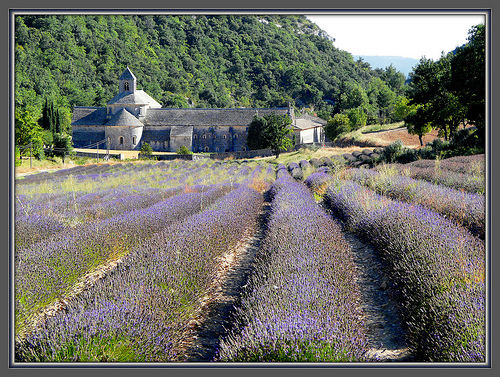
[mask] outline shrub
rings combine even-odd
[[[382,161],[389,163],[397,162],[398,157],[402,154],[405,148],[401,140],[396,140],[382,150],[381,157]]]
[[[145,142],[144,142],[141,147],[140,152],[143,155],[147,156],[151,156],[153,152],[153,150],[149,143]]]
[[[186,146],[182,145],[184,146],[182,146],[178,149],[177,149],[176,153],[179,154],[183,155],[192,154],[193,152],[189,150]]]

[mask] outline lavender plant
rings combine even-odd
[[[176,358],[176,346],[180,341],[189,320],[198,310],[201,299],[209,288],[216,274],[220,259],[227,251],[235,247],[248,230],[255,227],[262,200],[261,194],[245,186],[241,186],[231,193],[223,197],[204,211],[172,225],[139,245],[127,256],[114,273],[69,303],[66,311],[58,313],[18,344],[16,357],[20,361],[170,361]]]
[[[132,246],[148,238],[153,234],[162,230],[173,222],[180,220],[207,207],[230,190],[227,186],[213,188],[201,193],[186,193],[160,202],[152,206],[100,221],[90,222],[80,227],[78,232],[61,232],[54,235],[49,242],[40,242],[25,248],[16,248],[15,263],[15,297],[16,331],[22,333],[36,313],[56,300],[70,295],[75,285],[88,273],[98,268],[103,264],[127,254]]]
[[[398,175],[390,175],[382,174],[376,171],[365,169],[349,169],[346,174],[345,177],[361,184],[381,194],[400,201],[417,204],[435,211],[448,218],[467,228],[474,234],[483,239],[485,238],[485,197],[481,195],[453,189],[449,187]]]
[[[351,181],[344,181],[331,186],[327,191],[326,200],[333,211],[345,221],[349,229],[377,247],[391,272],[391,280],[399,292],[409,335],[410,342],[418,358],[422,361],[433,361],[476,362],[485,360],[485,244],[464,228],[438,214],[419,205],[394,201],[379,195]]]
[[[263,362],[312,361],[361,361],[366,348],[366,341],[358,301],[360,297],[356,284],[353,260],[338,224],[318,206],[305,186],[295,182],[287,175],[273,183],[271,191],[273,197],[272,212],[265,238],[257,260],[254,273],[241,305],[236,314],[237,329],[221,342],[219,359],[223,361],[254,361]]]

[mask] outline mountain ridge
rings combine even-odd
[[[384,69],[392,64],[396,70],[401,72],[407,77],[412,70],[414,66],[418,64],[420,60],[418,59],[399,56],[372,55],[353,55],[353,59],[356,60],[362,58],[364,62],[369,63],[373,69],[379,68]]]

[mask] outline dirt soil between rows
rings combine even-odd
[[[228,252],[221,263],[218,276],[214,279],[217,283],[201,304],[201,309],[197,317],[192,319],[185,334],[180,348],[177,352],[179,356],[177,361],[186,362],[212,362],[216,357],[221,339],[230,332],[234,325],[234,307],[239,304],[241,294],[252,271],[252,264],[264,235],[272,204],[267,199],[261,212],[258,229],[250,236],[246,236],[234,250]],[[356,267],[357,279],[362,295],[360,305],[367,330],[369,349],[366,355],[368,361],[383,362],[405,362],[414,361],[405,340],[405,334],[395,296],[394,288],[387,276],[383,264],[375,250],[350,233],[344,232],[345,238],[350,245]]]

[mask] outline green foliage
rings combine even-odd
[[[182,145],[184,146],[182,146],[175,152],[178,154],[186,155],[188,154],[192,154],[193,152],[189,150],[186,146]]]
[[[327,138],[332,141],[336,139],[339,136],[346,133],[351,131],[350,121],[349,117],[345,114],[335,114],[328,122],[324,127],[324,131]]]
[[[485,76],[485,44],[486,34],[484,25],[478,25],[471,28],[469,32],[468,43],[456,49],[456,53],[451,62],[451,80],[449,84],[449,88],[457,98],[461,105],[465,107],[465,117],[478,128],[478,137],[484,140],[485,118],[485,87],[486,83]]]
[[[359,107],[359,103],[368,104],[366,92],[373,78],[378,77],[395,93],[401,94],[401,74],[390,68],[380,71],[373,71],[354,61],[349,53],[337,49],[331,41],[314,34],[319,29],[304,16],[288,15],[255,16],[251,15],[109,15],[15,15],[15,106],[30,112],[36,120],[40,117],[48,101],[59,114],[63,133],[69,126],[72,106],[104,106],[116,93],[118,78],[128,64],[138,79],[138,88],[144,90],[167,107],[281,107],[290,102],[296,107],[313,107],[327,119],[337,111]],[[346,88],[354,89],[347,97],[340,99]],[[268,23],[258,22],[264,18]]]
[[[406,148],[403,144],[401,140],[397,140],[392,143],[384,148],[383,149],[381,154],[380,155],[380,160],[388,163],[392,163],[397,162],[398,158],[405,152]]]
[[[153,150],[150,144],[146,142],[143,142],[141,146],[140,151],[141,154],[146,156],[150,156],[153,154]]]
[[[42,159],[44,157],[43,146],[43,130],[36,122],[28,111],[15,109],[15,145],[20,149],[23,156],[27,156],[31,155],[38,159]]]
[[[478,146],[484,145],[485,131],[485,53],[485,32],[484,25],[477,25],[470,30],[468,43],[452,52],[442,56],[438,61],[423,58],[410,74],[410,84],[408,92],[409,105],[416,105],[415,110],[408,113],[404,118],[414,133],[420,136],[428,132],[433,128],[439,130],[439,135],[448,140],[462,123],[468,122],[476,125]]]
[[[72,141],[72,136],[65,133],[53,133],[53,147],[54,145],[53,153],[55,156],[62,157],[64,163],[65,156],[69,154],[73,150]]]
[[[247,145],[251,150],[270,148],[276,156],[277,159],[282,150],[285,150],[293,146],[293,142],[292,138],[293,132],[292,128],[290,127],[291,121],[290,117],[278,115],[272,113],[263,117],[259,117],[255,116],[249,127],[247,138]]]

